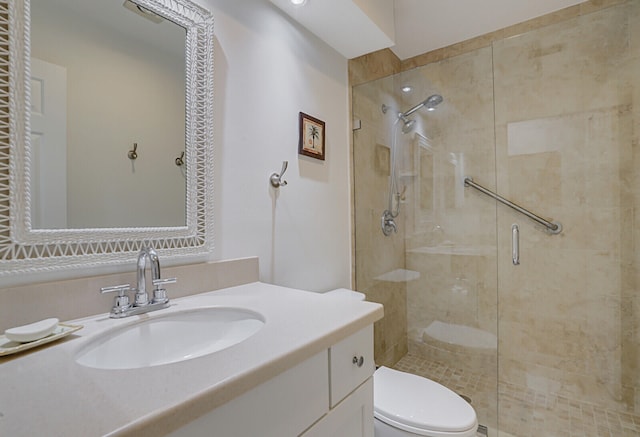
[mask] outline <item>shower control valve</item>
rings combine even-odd
[[[395,222],[392,214],[389,210],[385,210],[381,218],[381,226],[383,234],[387,236],[391,235],[392,231],[397,233],[397,226]]]

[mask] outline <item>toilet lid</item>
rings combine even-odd
[[[400,429],[422,435],[426,431],[455,432],[474,431],[477,427],[477,416],[471,405],[453,391],[431,380],[415,375],[398,371],[381,366],[374,374],[374,416],[378,419]]]

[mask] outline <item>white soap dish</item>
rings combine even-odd
[[[42,345],[56,341],[69,335],[79,330],[84,326],[80,325],[70,325],[62,323],[59,323],[50,334],[37,340],[29,342],[19,342],[13,341],[6,337],[6,335],[0,335],[0,357],[13,354],[37,347]]]
[[[50,318],[41,321],[26,325],[7,329],[5,332],[5,337],[14,342],[22,343],[26,343],[38,340],[47,336],[54,332],[54,331],[58,325],[59,320],[56,318]]]

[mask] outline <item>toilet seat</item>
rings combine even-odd
[[[398,371],[381,366],[374,374],[374,417],[379,420],[399,429],[422,436],[470,437],[475,436],[478,424],[476,414],[473,408],[463,399],[459,395],[438,383],[416,375]]]

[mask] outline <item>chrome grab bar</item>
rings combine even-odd
[[[471,177],[465,177],[464,182],[465,186],[470,186],[485,194],[503,204],[521,213],[529,218],[546,227],[549,233],[554,234],[558,234],[562,232],[562,227],[561,223],[554,221],[549,221],[508,200],[484,187],[474,182]]]

